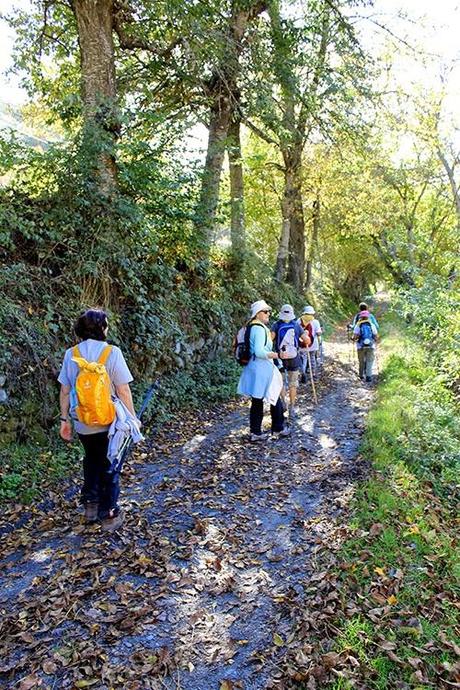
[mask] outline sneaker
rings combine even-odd
[[[250,436],[250,442],[255,443],[260,443],[266,441],[267,438],[267,434],[263,433],[259,434],[251,433]]]
[[[111,511],[113,514],[107,517],[102,520],[102,530],[110,532],[117,529],[123,524],[124,520],[124,512],[118,509],[113,510],[115,511]]]
[[[85,510],[84,515],[85,522],[89,524],[96,522],[98,515],[98,503],[86,503],[84,507]]]
[[[290,434],[290,430],[287,426],[285,428],[278,432],[272,432],[271,437],[274,440],[285,437],[288,437]]]
[[[297,414],[296,409],[292,406],[290,406],[289,409],[289,415],[288,413],[289,421],[291,422],[295,420],[297,416]]]

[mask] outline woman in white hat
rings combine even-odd
[[[251,305],[251,316],[247,326],[250,330],[249,337],[249,350],[251,357],[249,363],[245,366],[240,378],[238,389],[239,394],[251,397],[250,422],[250,437],[252,442],[263,441],[266,437],[262,432],[263,408],[264,399],[268,396],[275,370],[273,360],[277,358],[277,354],[272,349],[272,340],[270,332],[267,326],[272,308],[263,300],[258,300]],[[271,427],[272,435],[276,437],[290,433],[284,427],[284,418],[281,400],[278,396],[276,403],[270,406],[272,423]]]

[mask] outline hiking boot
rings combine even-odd
[[[112,514],[102,520],[102,530],[110,532],[114,531],[122,525],[124,521],[124,512],[118,509],[114,509],[116,510],[111,511]]]
[[[289,409],[288,417],[290,422],[294,421],[296,419],[297,415],[296,409],[292,406]]]
[[[84,506],[84,518],[86,523],[91,524],[97,521],[98,515],[98,503],[86,503]]]
[[[250,436],[250,442],[255,443],[261,443],[266,441],[267,439],[267,435],[268,434],[264,433],[259,434],[251,433]]]

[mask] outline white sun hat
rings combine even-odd
[[[259,300],[251,304],[250,310],[251,314],[251,318],[254,318],[258,312],[266,310],[271,311],[272,311],[271,307],[267,304],[265,300]]]
[[[302,315],[305,314],[314,315],[315,313],[315,311],[313,307],[309,305],[308,305],[303,308]]]
[[[288,322],[295,319],[295,316],[293,308],[290,304],[287,304],[283,305],[280,311],[278,318],[281,320]]]

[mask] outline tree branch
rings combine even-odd
[[[272,138],[256,125],[246,118],[241,119],[245,125],[258,136],[262,139],[268,143],[273,145],[279,147],[279,142]]]
[[[177,37],[165,48],[161,48],[158,44],[143,39],[137,36],[133,36],[127,31],[127,27],[135,22],[122,17],[122,8],[116,6],[113,17],[113,28],[118,37],[120,48],[128,50],[144,50],[158,57],[164,58],[170,56],[175,47],[181,43],[181,38]]]

